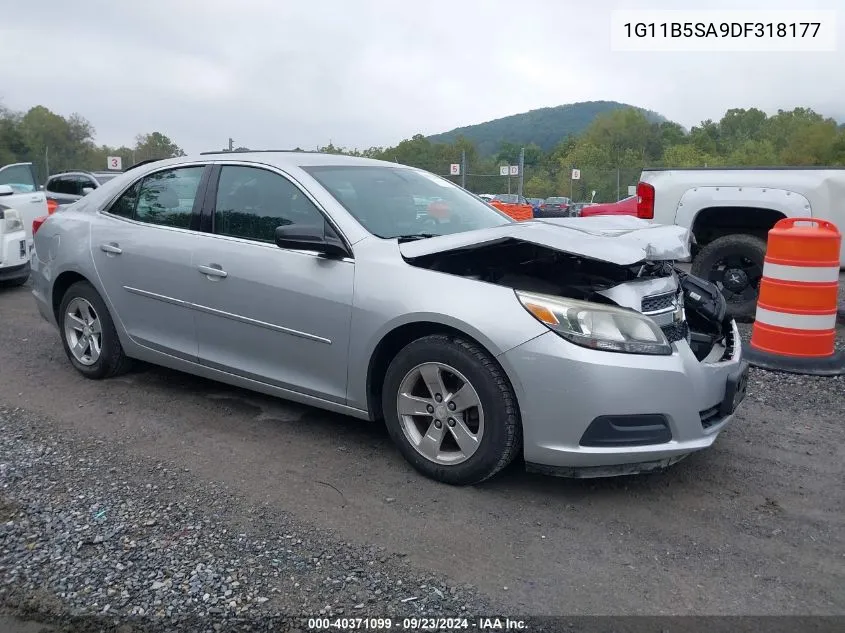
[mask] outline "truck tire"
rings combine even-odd
[[[695,258],[691,269],[692,274],[715,283],[726,299],[728,315],[740,322],[749,322],[754,320],[767,243],[762,239],[752,235],[742,234],[732,234],[716,239],[705,246]]]

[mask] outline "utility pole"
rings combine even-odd
[[[524,164],[525,148],[523,147],[520,152],[519,159],[518,170],[519,168],[518,194],[520,197],[523,195],[524,175]]]
[[[618,202],[621,198],[620,197],[620,168],[621,167],[617,166],[617,200]]]
[[[49,162],[49,156],[48,154],[49,150],[49,146],[45,146],[45,163],[46,177],[50,177]]]
[[[234,142],[232,138],[230,137],[228,140],[228,151],[231,152],[234,150]]]
[[[466,173],[467,167],[466,158],[466,154],[465,150],[462,150],[461,165],[461,184],[462,188],[466,189]]]

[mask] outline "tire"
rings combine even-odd
[[[62,343],[66,354],[72,365],[84,376],[91,379],[102,379],[117,376],[127,372],[131,367],[132,361],[125,354],[120,343],[113,321],[103,300],[91,284],[85,281],[79,281],[70,286],[63,296],[57,317]],[[70,349],[74,342],[70,338],[69,328],[80,327],[79,316],[75,322],[68,313],[72,312],[80,316],[80,311],[86,303],[90,306],[99,325],[99,353],[93,359],[93,347],[89,345],[87,360],[81,359]]]
[[[442,335],[430,335],[411,342],[396,355],[386,373],[382,394],[382,405],[388,433],[406,460],[418,471],[434,480],[453,485],[470,485],[479,483],[493,476],[512,462],[522,447],[522,428],[515,394],[503,371],[493,357],[475,343],[458,337]],[[440,366],[446,396],[431,415],[400,416],[398,401],[401,393],[411,393],[409,389],[414,373],[429,372],[435,364]],[[446,457],[438,461],[425,456],[412,440],[441,431],[444,440],[428,442],[429,446],[438,446],[445,449],[439,453]],[[474,452],[460,450],[457,438],[462,435],[466,444],[467,430],[475,434]],[[461,380],[469,383],[473,395],[451,402],[451,396],[458,391]],[[476,400],[480,405],[450,414],[445,407]],[[412,392],[424,395],[432,407],[438,404],[423,382],[417,381],[420,390]],[[458,454],[445,450],[451,446],[459,449]],[[440,417],[441,425],[435,430],[436,416]]]
[[[708,244],[698,253],[691,268],[692,274],[716,283],[726,300],[728,316],[740,322],[749,322],[754,320],[759,292],[759,280],[761,276],[766,249],[766,242],[762,239],[748,234],[734,234],[719,238]],[[735,292],[737,286],[731,287],[725,278],[738,269],[735,265],[732,269],[729,265],[738,261],[743,259],[742,271],[748,277],[750,282],[744,290]],[[721,270],[721,265],[726,262],[726,267]]]

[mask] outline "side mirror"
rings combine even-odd
[[[4,196],[13,195],[14,191],[11,186],[7,185],[0,185],[0,196]]]
[[[82,190],[82,195],[84,196],[89,194],[94,191],[94,188],[90,187],[83,187]]]
[[[321,225],[312,225],[291,224],[279,226],[275,229],[275,242],[278,247],[286,249],[314,251],[328,257],[336,257],[340,258],[349,256],[349,252],[340,238],[328,223],[324,221]]]

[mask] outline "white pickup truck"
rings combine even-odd
[[[811,217],[831,221],[845,233],[845,168],[782,168],[752,168],[645,169],[642,173],[637,189],[637,216],[662,224],[674,224],[691,229],[697,244],[693,250],[692,273],[715,283],[725,296],[730,314],[738,320],[750,320],[754,318],[768,231],[777,221],[786,217]],[[845,268],[845,239],[840,254],[840,266]]]

